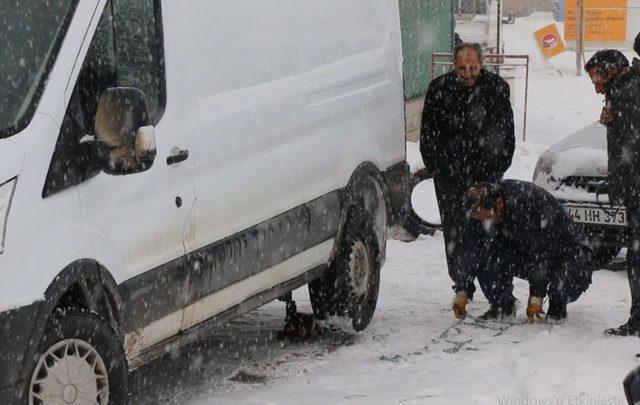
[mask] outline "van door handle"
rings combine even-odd
[[[167,165],[171,165],[179,163],[184,161],[188,159],[189,155],[189,151],[185,149],[180,149],[174,148],[174,150],[172,150],[172,154],[167,157]]]

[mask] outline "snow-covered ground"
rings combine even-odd
[[[640,339],[604,337],[603,328],[619,325],[627,319],[630,302],[626,273],[604,270],[594,273],[593,287],[577,302],[569,305],[569,317],[563,325],[541,323],[530,325],[524,322],[524,303],[527,298],[527,283],[516,281],[516,295],[519,299],[517,319],[510,323],[479,323],[473,320],[489,307],[481,292],[469,306],[470,317],[463,321],[456,320],[450,309],[453,296],[446,267],[442,234],[437,233],[432,237],[423,236],[411,244],[389,240],[387,262],[383,270],[378,308],[371,324],[364,332],[354,335],[333,331],[311,341],[296,344],[278,340],[276,336],[283,325],[284,304],[274,302],[226,326],[199,342],[144,367],[132,375],[134,403],[217,404],[392,404],[508,404],[512,405],[565,404],[613,405],[625,403],[622,382],[627,372],[637,365],[636,354],[640,352]],[[538,54],[531,32],[550,23],[550,14],[535,14],[506,27],[507,53],[532,54],[527,142],[519,141],[508,177],[530,180],[537,158],[542,151],[563,137],[597,120],[603,98],[595,94],[587,75],[575,77],[575,54],[568,52],[546,63]],[[300,312],[311,312],[306,289],[294,293]],[[408,158],[414,166],[419,165],[417,145],[409,145]],[[521,132],[522,101],[516,101],[516,118]],[[524,85],[516,84],[516,100],[522,100]]]

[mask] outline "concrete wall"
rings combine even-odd
[[[503,0],[503,15],[507,16],[509,12],[514,12],[517,17],[526,16],[536,11],[543,11],[554,12],[556,0]]]
[[[408,141],[418,141],[422,109],[423,97],[430,82],[431,56],[433,52],[451,52],[452,48],[453,18],[453,7],[452,0],[399,0],[402,31],[404,67],[404,74],[406,107],[405,126]]]

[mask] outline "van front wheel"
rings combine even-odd
[[[28,389],[28,405],[65,404],[126,404],[126,377],[128,372],[123,350],[113,329],[98,317],[92,314],[80,312],[68,312],[67,314],[55,316],[49,323],[39,350],[40,354],[31,376]]]
[[[373,226],[373,219],[366,211],[353,207],[349,212],[341,241],[335,258],[330,267],[321,278],[309,284],[309,290],[312,307],[315,315],[321,319],[334,315],[349,317],[354,330],[359,331],[365,329],[371,320],[376,308],[380,279],[380,249]]]

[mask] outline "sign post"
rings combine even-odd
[[[582,76],[582,62],[584,51],[584,0],[577,0],[576,7],[576,17],[577,37],[576,42],[576,60],[577,76]]]

